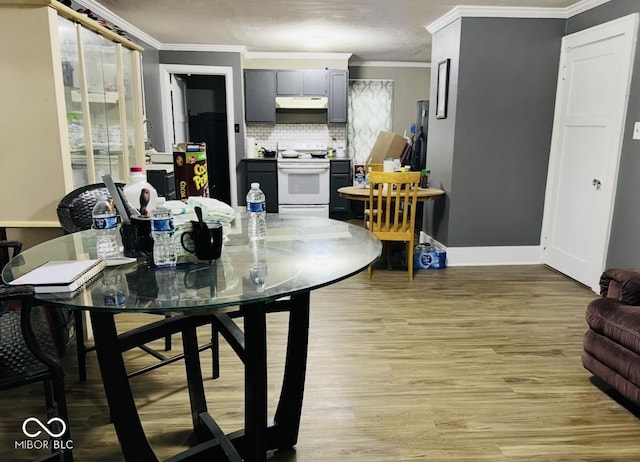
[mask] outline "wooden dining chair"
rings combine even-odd
[[[367,229],[378,237],[385,244],[385,252],[389,258],[388,242],[405,242],[409,280],[413,281],[413,251],[415,231],[415,220],[417,201],[417,192],[421,176],[420,172],[380,172],[372,171],[370,175],[369,196],[369,213],[367,217]],[[373,277],[371,264],[368,269],[369,278]]]

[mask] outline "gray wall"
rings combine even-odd
[[[611,232],[606,267],[640,267],[640,247],[637,240],[640,235],[640,211],[638,207],[638,198],[640,194],[640,141],[632,139],[633,126],[636,121],[640,121],[640,46],[636,43],[636,53],[629,96],[626,122],[624,131],[619,173]],[[567,26],[567,33],[572,33],[630,14],[640,12],[640,2],[636,0],[613,0],[605,4],[569,19]]]
[[[147,119],[152,125],[151,137],[154,148],[160,151],[170,150],[171,146],[164,146],[164,139],[162,131],[164,124],[161,101],[160,73],[159,64],[173,64],[232,67],[234,92],[233,98],[235,123],[239,125],[239,131],[236,135],[235,141],[236,147],[238,198],[244,197],[245,192],[240,190],[242,184],[239,166],[240,161],[244,156],[245,145],[244,140],[244,121],[243,88],[241,57],[240,53],[208,52],[192,52],[158,51],[150,47],[145,47],[143,58],[143,68]]]
[[[430,69],[426,67],[396,67],[374,66],[350,66],[349,71],[349,79],[367,79],[394,80],[394,93],[392,131],[400,135],[406,130],[409,136],[411,125],[416,123],[416,101],[429,99],[430,77]]]
[[[145,115],[148,123],[147,128],[152,147],[160,152],[164,152],[164,144],[162,112],[160,80],[159,77],[159,52],[151,47],[145,47],[143,54],[143,77],[145,100]]]
[[[428,143],[427,167],[431,169],[432,184],[445,190],[448,197],[429,206],[425,230],[444,245],[455,247],[539,245],[540,238],[560,50],[560,41],[565,29],[565,20],[556,19],[462,18],[433,36],[431,104]],[[451,58],[448,109],[447,119],[435,119],[435,91],[438,62]]]
[[[234,107],[235,124],[239,124],[240,130],[236,135],[236,156],[238,160],[244,157],[244,117],[243,96],[242,59],[240,53],[208,52],[192,52],[160,51],[159,64],[173,64],[232,67],[233,71],[233,79],[234,93],[233,97]]]
[[[460,60],[461,21],[456,21],[433,36],[432,45],[431,90],[430,94],[429,123],[427,142],[427,166],[431,171],[430,182],[432,187],[442,189],[447,193],[444,197],[432,203],[428,202],[424,204],[423,223],[423,230],[443,244],[448,245],[449,226],[450,222],[449,217],[451,210],[455,131],[458,95],[457,91]],[[449,78],[448,113],[446,119],[435,119],[435,113],[436,96],[435,89],[437,82],[438,63],[446,59],[450,59]]]

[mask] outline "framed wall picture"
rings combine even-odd
[[[437,85],[436,104],[436,119],[443,119],[447,117],[448,90],[449,82],[449,75],[450,59],[446,59],[438,63]]]

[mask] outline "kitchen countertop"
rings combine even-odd
[[[259,157],[255,158],[244,158],[240,160],[242,161],[275,161],[279,158],[276,157],[272,158]],[[349,161],[353,159],[351,159],[347,157],[341,158],[333,157],[335,158],[327,158],[331,161]]]

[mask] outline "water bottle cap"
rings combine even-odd
[[[142,173],[143,169],[141,166],[133,166],[131,167],[130,168],[130,172],[133,173]]]
[[[260,187],[260,183],[258,182],[255,182],[251,183],[251,188],[254,189],[259,189]]]
[[[165,204],[166,200],[164,197],[160,196],[159,196],[156,200],[157,205]]]

